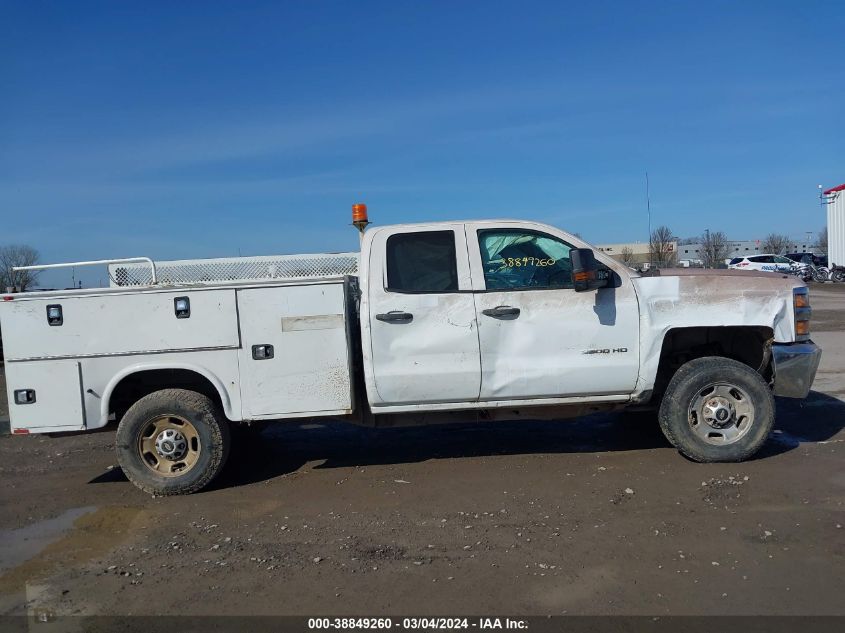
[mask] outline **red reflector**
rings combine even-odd
[[[14,297],[6,295],[7,296],[3,296],[3,301],[11,301],[15,298]]]
[[[12,430],[12,434],[21,435],[25,435],[30,433],[28,429],[24,429],[22,428],[20,429],[14,429]]]

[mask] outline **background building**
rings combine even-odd
[[[743,257],[765,252],[763,246],[765,239],[749,240],[729,241],[726,258]],[[701,243],[678,245],[678,260],[686,260],[701,259],[704,248]],[[807,253],[822,254],[815,244],[815,238],[791,241],[787,253]]]
[[[630,249],[630,261],[625,263],[634,267],[638,267],[650,261],[648,242],[636,242],[634,243],[618,243],[597,245],[598,249],[620,261],[624,261],[624,249]],[[679,265],[686,266],[702,265],[704,250],[703,244],[699,243],[680,244],[673,241],[668,248],[676,254]],[[729,240],[726,259],[749,256],[766,252],[763,247],[764,239],[755,240]],[[790,243],[787,253],[803,253],[824,254],[816,245],[815,236],[802,240],[795,240]],[[845,193],[838,202],[838,214],[841,235],[845,238]],[[843,244],[839,258],[845,266],[845,244]],[[829,217],[836,204],[831,204],[828,208]],[[844,184],[840,191],[845,191]]]
[[[650,262],[649,242],[635,242],[633,243],[624,243],[604,244],[596,246],[599,250],[630,266],[637,267]],[[668,252],[677,253],[679,248],[677,242],[671,242],[668,246]],[[625,262],[626,249],[629,253],[629,261]]]
[[[822,199],[827,206],[828,252],[828,263],[845,267],[845,184],[823,191]]]

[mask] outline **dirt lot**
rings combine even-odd
[[[816,317],[813,338],[826,350],[813,394],[805,403],[780,399],[775,433],[758,458],[743,464],[701,465],[688,462],[669,447],[653,423],[622,414],[593,416],[576,421],[474,425],[374,432],[340,424],[277,425],[238,447],[222,479],[208,492],[184,498],[151,498],[129,484],[115,464],[111,432],[58,439],[0,436],[0,614],[41,608],[60,614],[643,614],[845,614],[845,507],[845,284],[812,291]]]

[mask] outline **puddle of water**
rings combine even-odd
[[[87,507],[69,511],[59,517],[17,530],[8,530],[0,533],[1,561],[5,569],[0,574],[0,613],[4,608],[4,598],[23,595],[27,586],[48,578],[57,571],[72,569],[104,554],[131,536],[137,525],[146,515],[139,507],[108,506],[99,508]]]
[[[0,574],[20,565],[38,554],[49,545],[56,541],[72,528],[77,519],[96,510],[94,506],[73,508],[54,518],[41,521],[16,529],[0,530]]]

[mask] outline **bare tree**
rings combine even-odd
[[[633,251],[630,247],[626,246],[621,249],[621,260],[624,265],[630,268],[634,268],[636,263]]]
[[[762,245],[762,252],[782,255],[788,252],[791,242],[790,238],[787,236],[782,234],[770,233],[765,239]]]
[[[7,245],[0,248],[0,291],[5,291],[7,287],[12,287],[21,292],[25,291],[36,283],[38,275],[38,271],[12,271],[13,267],[34,265],[38,263],[39,255],[38,250],[26,245]]]
[[[649,244],[649,252],[651,263],[659,268],[671,267],[675,264],[677,254],[674,249],[676,241],[671,231],[667,226],[663,225],[658,227],[652,231]]]
[[[724,232],[719,231],[713,232],[708,231],[701,240],[702,246],[702,260],[705,268],[714,268],[723,264],[729,251],[728,239]]]
[[[817,240],[815,246],[816,248],[826,255],[828,252],[828,228],[824,227],[817,235]]]

